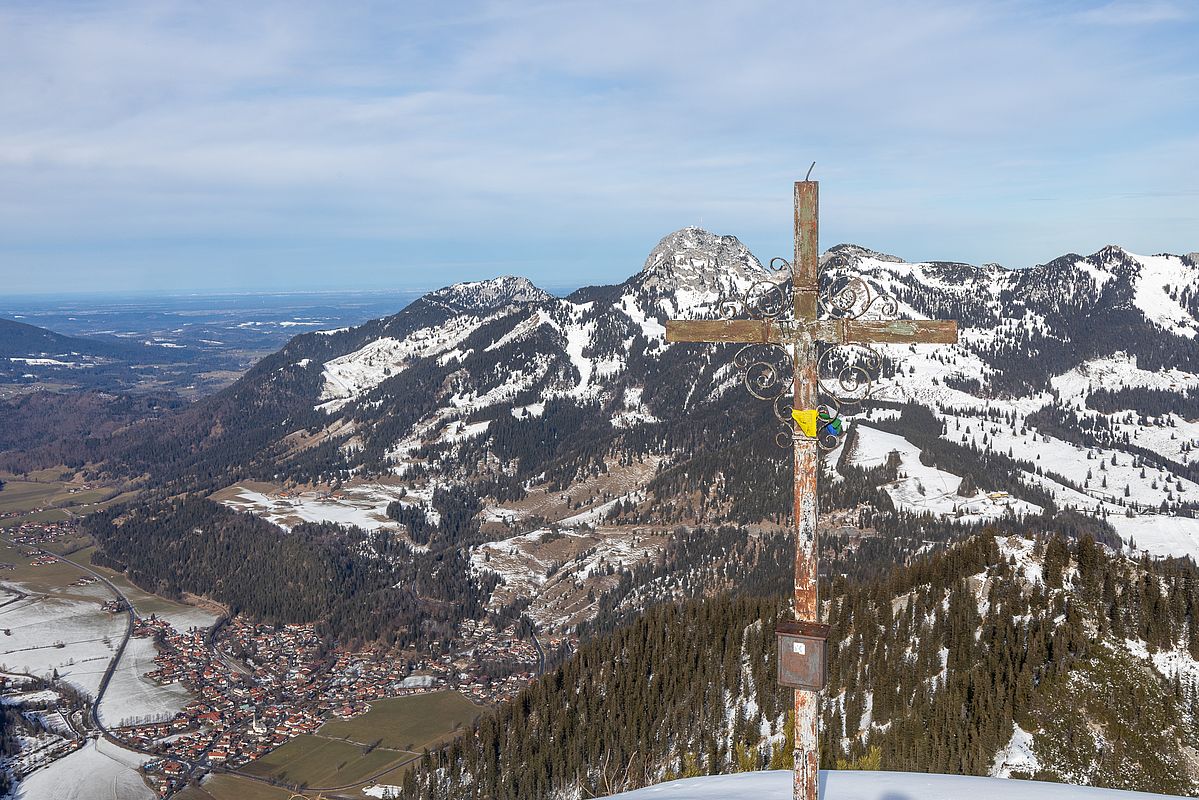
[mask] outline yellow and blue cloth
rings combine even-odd
[[[815,438],[820,433],[838,437],[843,433],[843,428],[839,419],[833,417],[826,411],[822,409],[792,409],[792,417],[800,431],[805,435],[811,438]]]

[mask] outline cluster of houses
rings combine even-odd
[[[179,682],[197,697],[171,720],[124,727],[113,731],[117,738],[140,749],[162,753],[164,757],[143,766],[147,778],[160,795],[169,794],[197,771],[217,766],[240,767],[263,755],[296,736],[316,730],[323,722],[310,701],[312,666],[306,658],[312,654],[304,635],[295,631],[273,631],[260,637],[263,652],[276,652],[279,656],[266,663],[240,664],[227,653],[209,647],[207,630],[195,629],[180,634],[162,619],[138,619],[134,636],[153,636],[160,647],[155,669],[145,676],[161,683]],[[278,648],[279,638],[295,644],[298,650],[289,657]],[[235,621],[228,629],[243,634],[245,625]],[[243,635],[234,635],[231,640],[245,643]]]
[[[201,772],[216,767],[239,768],[299,735],[314,732],[329,717],[351,717],[368,711],[372,700],[433,691],[452,685],[478,701],[492,703],[514,696],[537,672],[537,648],[515,636],[514,628],[500,632],[485,623],[468,622],[460,632],[462,645],[455,651],[441,656],[404,655],[379,649],[349,651],[324,642],[311,625],[263,625],[236,618],[222,627],[217,638],[198,628],[181,634],[161,618],[137,619],[133,635],[154,637],[159,647],[155,669],[145,676],[161,683],[180,682],[196,696],[175,718],[113,729],[116,737],[141,750],[159,753],[162,757],[144,765],[145,777],[163,797]]]
[[[456,642],[460,648],[450,657],[456,686],[461,693],[482,703],[497,703],[513,698],[537,673],[539,655],[536,648],[530,641],[518,638],[513,627],[500,632],[483,620],[466,620],[460,625]]]
[[[7,535],[16,543],[32,546],[39,546],[59,540],[66,536],[75,534],[77,530],[74,522],[27,522],[8,528]],[[12,514],[0,516],[16,516],[25,512],[16,512]]]
[[[338,652],[335,662],[326,677],[317,705],[322,713],[343,718],[355,716],[369,710],[369,703],[378,699],[422,693],[443,686],[446,678],[429,670],[429,664],[398,659],[381,651],[347,652]],[[420,669],[423,674],[412,674],[413,669]]]
[[[515,696],[537,673],[542,657],[533,642],[517,637],[514,625],[500,631],[486,621],[466,621],[459,627],[452,649],[430,653],[400,652],[377,647],[351,652],[320,637],[312,625],[263,625],[236,618],[223,624],[215,631],[194,628],[181,633],[162,618],[137,618],[131,635],[156,640],[155,668],[144,676],[162,684],[178,683],[188,689],[193,699],[171,719],[125,721],[107,732],[128,746],[155,756],[142,767],[147,781],[162,798],[172,794],[189,781],[214,768],[238,769],[299,735],[316,731],[328,718],[365,714],[375,700],[453,688],[481,703],[494,704]],[[30,523],[13,530],[14,540],[27,546],[42,546],[75,532],[71,523]],[[30,769],[78,747],[84,738],[60,740],[51,746],[33,747],[26,757]],[[111,612],[127,611],[125,604],[111,599],[103,605]],[[50,563],[54,558],[29,551],[35,563]],[[89,575],[76,581],[79,586],[95,583],[97,579]]]

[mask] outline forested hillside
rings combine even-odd
[[[1189,793],[1197,787],[1193,749],[1199,742],[1199,573],[1190,563],[1131,561],[1083,536],[1074,540],[1052,533],[1031,539],[985,531],[961,544],[871,580],[836,579],[830,584],[825,610],[833,645],[822,725],[824,767],[858,766],[896,770],[1012,775],[1168,793]],[[786,717],[789,693],[776,687],[773,623],[787,608],[780,596],[726,595],[655,606],[635,620],[585,644],[576,656],[480,723],[473,735],[427,757],[403,787],[405,798],[541,798],[600,795],[681,776],[788,767],[792,756]]]
[[[379,639],[402,647],[449,645],[460,620],[484,617],[483,604],[495,582],[494,576],[471,577],[460,550],[453,547],[415,553],[386,534],[324,523],[306,523],[287,533],[253,515],[236,512],[202,498],[188,497],[99,512],[87,518],[85,528],[101,546],[93,561],[125,572],[136,585],[170,598],[189,593],[206,595],[227,606],[232,613],[271,623],[315,622],[328,640],[346,643]]]

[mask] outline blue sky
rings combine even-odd
[[[619,280],[636,271],[660,236],[690,223],[741,237],[760,257],[789,254],[791,185],[814,160],[822,194],[822,247],[848,240],[905,257],[1026,266],[1116,242],[1138,253],[1199,251],[1199,2],[1079,2],[679,2],[362,3],[0,2],[0,294],[51,291],[426,287],[514,272],[553,287]]]

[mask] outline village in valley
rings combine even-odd
[[[573,647],[569,640],[518,638],[515,623],[500,631],[485,621],[466,621],[454,639],[431,653],[399,652],[378,646],[352,651],[322,639],[312,625],[265,625],[220,615],[212,625],[172,624],[171,614],[139,613],[137,603],[99,573],[84,573],[67,584],[71,589],[93,593],[110,585],[117,595],[96,599],[91,609],[119,627],[126,616],[130,621],[123,644],[111,631],[104,635],[113,647],[112,664],[98,685],[72,686],[70,670],[53,669],[47,675],[13,673],[22,662],[10,657],[0,681],[0,702],[38,721],[38,730],[7,766],[23,779],[88,745],[119,745],[140,763],[140,774],[158,797],[174,797],[212,771],[285,787],[347,789],[396,773],[420,757],[419,751],[468,725],[488,706],[511,698],[545,666],[541,648]],[[12,562],[2,564],[10,592],[22,585],[12,573],[61,568],[57,545],[77,534],[72,523],[25,523],[7,530]],[[175,711],[130,715],[122,702],[115,713],[108,708],[114,684],[123,674],[119,662],[152,643],[152,654],[136,666],[152,666],[134,678],[143,685],[181,694],[182,706]],[[446,728],[412,733],[407,742],[389,740],[401,702],[426,697],[429,708],[448,709]],[[292,764],[307,757],[315,745],[328,746],[342,763],[328,770],[328,783],[310,780]],[[75,555],[76,572],[91,569]]]

